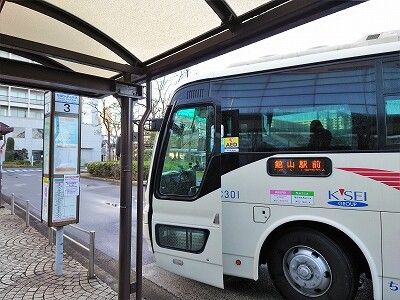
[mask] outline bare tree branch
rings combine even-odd
[[[93,100],[86,103],[92,108],[92,112],[98,113],[99,123],[107,138],[106,141],[108,148],[108,158],[111,159],[111,155],[112,147],[116,142],[117,137],[120,135],[121,127],[121,108],[120,101],[112,97],[108,97],[101,99],[96,104]],[[188,77],[191,72],[190,68],[188,68],[175,73],[165,76],[153,81],[152,110],[150,114],[150,119],[161,118],[165,115],[168,104],[177,84],[183,79]],[[145,100],[140,100],[133,106],[133,115],[134,119],[139,119],[145,110]]]
[[[93,108],[93,112],[97,113],[99,118],[99,122],[106,134],[107,139],[106,142],[108,150],[108,159],[110,160],[112,156],[112,148],[113,144],[115,144],[117,136],[118,136],[121,128],[121,122],[120,105],[116,98],[109,97],[98,100],[98,104],[91,102],[86,103]]]

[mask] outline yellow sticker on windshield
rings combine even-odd
[[[239,137],[227,137],[225,138],[224,139],[224,152],[239,152]]]

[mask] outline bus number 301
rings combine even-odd
[[[237,189],[237,191],[231,190],[221,190],[221,198],[230,199],[240,199],[240,193]]]

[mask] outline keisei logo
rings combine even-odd
[[[328,203],[329,205],[345,207],[364,207],[368,206],[367,199],[367,192],[363,191],[359,191],[347,190],[343,188],[340,188],[336,190],[329,190],[328,193]]]

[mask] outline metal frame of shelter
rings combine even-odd
[[[2,161],[3,149],[6,144],[6,134],[13,132],[14,128],[10,127],[7,125],[1,122],[0,123],[0,208],[3,208],[2,201],[2,192],[1,194],[2,188],[2,171],[3,173],[2,166]]]
[[[54,0],[45,1],[41,0],[22,1],[14,0],[0,0],[0,21],[6,11],[7,3],[43,14],[62,23],[100,43],[127,63],[122,63],[88,54],[70,50],[11,35],[0,28],[0,49],[35,61],[37,64],[8,59],[0,57],[0,83],[18,85],[77,94],[96,98],[112,94],[121,99],[122,117],[121,142],[121,176],[119,252],[119,299],[129,299],[131,292],[136,291],[136,299],[142,299],[142,248],[143,172],[139,172],[138,184],[137,219],[137,239],[136,284],[130,284],[131,261],[132,177],[132,109],[135,101],[142,97],[142,84],[146,83],[146,111],[140,121],[138,139],[138,170],[143,170],[143,140],[144,124],[151,110],[151,80],[218,56],[300,25],[368,0],[260,0],[260,5],[240,15],[236,14],[229,4],[230,0],[204,0],[208,7],[220,20],[220,25],[194,38],[188,40],[143,62],[113,38],[94,26],[52,3],[59,3]],[[116,75],[109,77],[91,75],[74,71],[60,60],[114,72]],[[160,32],[169,20],[160,21]],[[121,28],[121,30],[130,30],[134,33],[133,28]],[[141,1],[131,1],[133,6]],[[136,10],[141,13],[139,5]],[[157,11],[151,12],[157,16]]]

